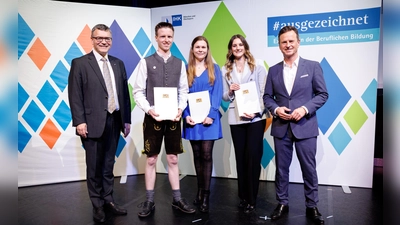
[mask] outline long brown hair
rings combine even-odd
[[[226,60],[225,67],[227,71],[225,75],[228,79],[232,79],[230,73],[232,72],[234,63],[235,57],[233,54],[232,49],[233,41],[236,39],[241,39],[239,40],[243,43],[245,50],[244,57],[245,57],[250,68],[251,72],[253,72],[256,65],[255,60],[252,54],[251,54],[249,45],[245,38],[241,35],[237,34],[232,36],[228,44],[228,52],[226,56]]]
[[[195,44],[199,41],[205,41],[207,46],[207,54],[204,60],[205,62],[205,67],[208,71],[209,82],[211,86],[212,85],[214,84],[215,78],[214,64],[212,59],[211,50],[210,51],[208,40],[203,36],[197,36],[192,40],[189,56],[189,60],[187,70],[187,74],[189,87],[191,87],[194,81],[194,80],[196,73],[196,61],[193,50]]]

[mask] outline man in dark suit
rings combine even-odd
[[[276,189],[276,197],[278,201],[278,205],[271,215],[271,219],[275,220],[281,217],[289,211],[288,199],[289,171],[293,153],[293,144],[295,145],[296,153],[299,160],[303,176],[306,210],[306,216],[319,224],[323,224],[324,220],[317,208],[318,198],[318,179],[316,169],[316,162],[315,157],[317,149],[317,137],[319,133],[316,112],[328,100],[328,94],[323,75],[323,71],[318,62],[307,60],[300,57],[297,52],[300,42],[298,31],[294,26],[284,26],[279,33],[279,47],[284,56],[284,60],[270,68],[268,75],[263,98],[265,106],[274,116],[271,129],[271,134],[274,138],[276,169],[276,175],[275,179]]]
[[[115,203],[113,197],[113,186],[114,180],[113,169],[115,161],[115,155],[120,134],[122,131],[125,137],[129,134],[131,121],[130,102],[127,80],[126,70],[123,62],[117,58],[107,54],[112,45],[112,36],[110,28],[103,24],[98,24],[92,28],[91,36],[93,51],[88,54],[73,60],[72,61],[68,82],[68,94],[72,117],[72,125],[76,127],[76,132],[80,137],[86,154],[87,178],[87,185],[90,199],[93,206],[93,219],[97,222],[105,222],[105,216],[104,207],[114,214],[126,214],[127,211]]]

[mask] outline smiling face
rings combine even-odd
[[[199,40],[194,44],[192,49],[194,56],[196,59],[196,60],[200,62],[204,60],[206,57],[208,53],[208,48],[207,43],[203,40]]]
[[[105,31],[96,29],[92,33],[92,43],[94,50],[100,54],[100,55],[105,56],[108,52],[112,45],[112,36],[110,30]]]
[[[241,39],[237,38],[233,40],[231,49],[233,56],[234,54],[235,59],[239,59],[242,58],[245,52],[245,47]]]
[[[164,53],[168,53],[169,52],[173,42],[173,38],[174,32],[171,28],[167,27],[163,27],[158,29],[157,33],[155,38],[158,45],[158,49],[164,52]]]
[[[295,31],[291,30],[280,35],[279,38],[279,47],[285,59],[296,59],[298,56],[298,49],[300,44],[300,40],[299,40]]]

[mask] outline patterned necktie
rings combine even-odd
[[[116,107],[113,88],[112,84],[111,77],[107,62],[107,59],[103,58],[100,60],[103,61],[103,73],[104,79],[106,86],[108,94],[108,109],[107,109],[109,113],[113,113],[113,112],[116,108]]]

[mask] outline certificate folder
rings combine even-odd
[[[190,115],[193,121],[197,123],[202,123],[209,113],[211,105],[210,106],[210,101],[209,92],[207,91],[203,91],[199,92],[189,93],[188,98],[188,103],[190,111]]]
[[[240,84],[240,89],[236,91],[235,92],[235,96],[238,113],[239,116],[244,116],[244,113],[250,114],[253,113],[257,113],[261,112],[260,101],[257,91],[256,84],[253,80],[251,82]]]
[[[158,119],[163,120],[174,120],[176,117],[178,113],[178,107],[177,88],[175,87],[154,87],[154,102],[155,112],[159,115]]]

